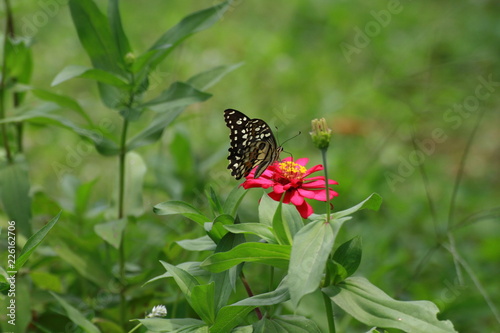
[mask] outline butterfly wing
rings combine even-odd
[[[229,162],[228,169],[231,169],[231,175],[238,179],[247,176],[254,167],[258,166],[254,177],[257,178],[264,172],[266,168],[277,160],[281,151],[281,147],[277,147],[276,141],[270,128],[262,119],[251,119],[239,111],[231,109],[226,109],[224,114],[226,125],[230,130],[230,145],[228,158]]]

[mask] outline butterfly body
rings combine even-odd
[[[277,144],[271,129],[262,119],[252,119],[237,110],[231,109],[226,109],[224,115],[226,125],[230,130],[230,145],[228,158],[229,162],[228,169],[231,169],[231,175],[238,179],[245,177],[250,173],[253,168],[257,167],[254,178],[258,178],[266,169],[270,165],[279,159],[279,155],[282,150]]]

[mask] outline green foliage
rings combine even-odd
[[[498,8],[488,3],[431,3],[374,1],[367,7],[351,2],[310,2],[180,1],[46,0],[35,2],[3,1],[0,36],[0,248],[7,249],[10,221],[16,221],[15,248],[0,251],[0,305],[4,310],[10,302],[8,278],[16,271],[16,326],[8,325],[1,310],[0,332],[61,332],[69,329],[96,332],[329,332],[333,322],[339,332],[452,332],[495,331],[499,324],[497,273],[499,258],[498,243],[498,138],[499,107]],[[267,121],[287,154],[316,161],[308,136],[310,119],[324,117],[332,132],[327,170],[338,183],[330,214],[322,214],[321,203],[310,201],[316,213],[304,221],[294,208],[238,186],[227,171],[227,133],[221,111],[229,107],[242,109],[247,115]],[[150,309],[161,302],[168,307],[167,318],[151,318]],[[7,268],[7,255],[15,249],[15,268]],[[352,208],[352,203],[374,191],[378,192]]]
[[[40,244],[47,235],[50,230],[52,229],[59,219],[61,213],[58,214],[42,228],[32,236],[28,240],[24,246],[16,261],[15,268],[14,270],[17,271],[23,266],[35,250]]]
[[[30,187],[28,173],[26,164],[20,161],[14,164],[8,164],[0,165],[0,201],[10,219],[16,221],[17,228],[19,232],[27,237],[31,236],[32,232],[30,223],[31,217],[31,199],[29,195],[29,189]]]
[[[427,332],[456,332],[451,322],[438,320],[436,316],[439,311],[434,303],[426,301],[398,301],[391,298],[364,278],[358,277],[352,277],[336,285],[322,289],[332,300],[336,304],[355,318],[364,323],[372,326],[397,328],[406,332],[418,331]]]
[[[373,194],[365,200],[349,209],[337,212],[329,222],[322,215],[315,215],[314,220],[302,227],[294,234],[290,244],[279,242],[278,233],[286,237],[285,230],[290,230],[290,225],[295,225],[294,218],[284,219],[282,212],[284,207],[280,202],[275,208],[274,214],[270,212],[270,205],[263,197],[260,207],[261,211],[260,216],[272,215],[272,227],[263,223],[230,223],[233,219],[225,220],[225,229],[236,234],[262,235],[270,243],[254,242],[237,243],[229,247],[225,246],[223,252],[219,247],[198,266],[213,273],[221,274],[239,265],[251,263],[269,265],[287,272],[276,290],[254,296],[244,275],[240,276],[249,296],[230,305],[214,307],[214,300],[221,298],[216,295],[225,289],[217,288],[217,283],[224,283],[224,280],[212,279],[208,284],[201,284],[197,278],[181,268],[162,262],[169,274],[163,274],[155,279],[172,276],[195,312],[204,322],[211,332],[228,332],[243,321],[249,311],[257,307],[266,307],[273,313],[273,307],[291,300],[295,308],[303,297],[321,289],[333,302],[355,318],[368,325],[396,328],[412,331],[422,322],[428,330],[436,329],[445,332],[455,332],[450,321],[444,322],[436,320],[437,307],[431,302],[402,302],[394,300],[364,279],[350,277],[358,268],[361,258],[361,244],[358,238],[354,238],[340,246],[333,252],[336,235],[345,221],[354,213],[363,209],[379,210],[381,199],[379,195]],[[259,312],[257,321],[253,320],[253,327],[241,326],[235,331],[262,332],[272,331],[281,332],[293,331],[320,332],[319,328],[315,322],[300,316],[272,316],[271,319],[261,317]],[[223,239],[231,234],[215,237],[211,234],[216,223],[202,223],[204,215],[189,204],[180,202],[164,202],[155,207],[156,214],[180,214],[204,226],[207,235],[217,244],[221,244]],[[213,213],[219,210],[220,204],[212,205]],[[211,250],[211,247],[199,247],[199,251]],[[219,202],[220,200],[212,194],[212,201]],[[191,324],[187,324],[183,329],[190,329]],[[196,250],[196,246],[191,246],[190,250]],[[219,215],[215,220],[227,215]],[[199,243],[202,239],[192,240]],[[323,279],[325,270],[327,278]]]
[[[77,325],[84,331],[90,333],[97,333],[101,331],[86,318],[82,313],[72,306],[62,298],[54,293],[51,292],[52,296],[59,302],[67,316]]]
[[[77,309],[60,297],[54,294],[69,320],[87,331],[119,331],[127,326],[127,294],[142,282],[147,271],[140,272],[138,268],[128,262],[134,256],[126,257],[125,248],[133,253],[144,252],[144,245],[139,244],[129,247],[132,235],[137,232],[136,227],[130,224],[135,218],[142,219],[144,215],[143,191],[147,166],[142,157],[133,150],[159,141],[166,127],[172,123],[187,106],[207,100],[211,94],[201,90],[212,86],[239,65],[218,66],[193,76],[185,82],[175,81],[154,96],[148,91],[150,78],[158,65],[190,36],[212,26],[228,8],[230,2],[224,2],[187,16],[165,33],[142,54],[136,56],[123,27],[118,1],[109,0],[107,16],[93,0],[69,1],[70,13],[79,39],[93,66],[69,65],[62,69],[52,81],[52,86],[67,84],[73,78],[82,78],[96,82],[102,103],[122,117],[121,133],[103,128],[101,120],[94,122],[92,115],[73,98],[47,90],[27,86],[32,70],[31,52],[28,44],[12,38],[6,38],[4,48],[0,121],[3,138],[8,138],[7,126],[17,127],[18,143],[22,142],[21,125],[25,123],[63,128],[93,143],[98,153],[104,156],[118,156],[118,177],[113,194],[112,203],[104,208],[91,202],[91,191],[96,181],[83,184],[69,182],[72,201],[62,197],[59,203],[68,209],[63,214],[73,222],[57,229],[50,242],[53,254],[73,269],[83,284],[83,290],[96,287],[119,296],[118,304],[111,308],[108,319],[100,321],[99,328],[93,324]],[[3,142],[9,158],[0,168],[0,201],[21,234],[28,238],[31,234],[31,208],[30,187],[26,164],[22,160],[20,143],[17,152],[8,150],[12,144]],[[29,91],[44,103],[5,117],[5,89],[7,85],[13,89],[14,107],[19,107],[23,97]],[[209,323],[215,320],[215,303],[200,306],[200,301],[212,295],[216,289],[213,284],[195,288],[193,305]],[[21,268],[59,218],[61,213],[28,240],[16,263],[16,269]],[[68,173],[83,160],[82,153],[88,149],[86,145],[69,156],[74,165],[54,164],[54,169],[60,181],[66,182]],[[213,222],[211,236],[220,241],[228,231],[223,226],[230,218],[217,217]],[[178,144],[172,149],[181,170],[191,161],[184,158],[183,151],[177,149]],[[75,122],[66,115],[57,114],[62,110],[71,110],[85,121],[84,126]],[[56,280],[51,283],[36,283],[39,287],[51,290],[62,289]],[[183,209],[171,206],[158,208],[171,215],[171,209]],[[39,282],[43,272],[34,271],[33,280]],[[134,131],[135,135],[128,139],[128,131]],[[21,89],[14,84],[24,84]],[[13,153],[20,153],[14,160]],[[203,217],[203,223],[211,221]],[[53,275],[44,275],[51,279]]]

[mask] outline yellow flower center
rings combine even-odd
[[[283,176],[289,179],[293,179],[302,178],[305,173],[306,173],[307,169],[303,166],[294,162],[290,161],[287,161],[279,163],[279,167],[281,170],[283,174]]]

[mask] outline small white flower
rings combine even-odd
[[[148,314],[146,318],[159,317],[165,317],[167,314],[167,310],[165,306],[163,305],[156,305],[158,306],[154,306],[151,312],[151,313]]]

